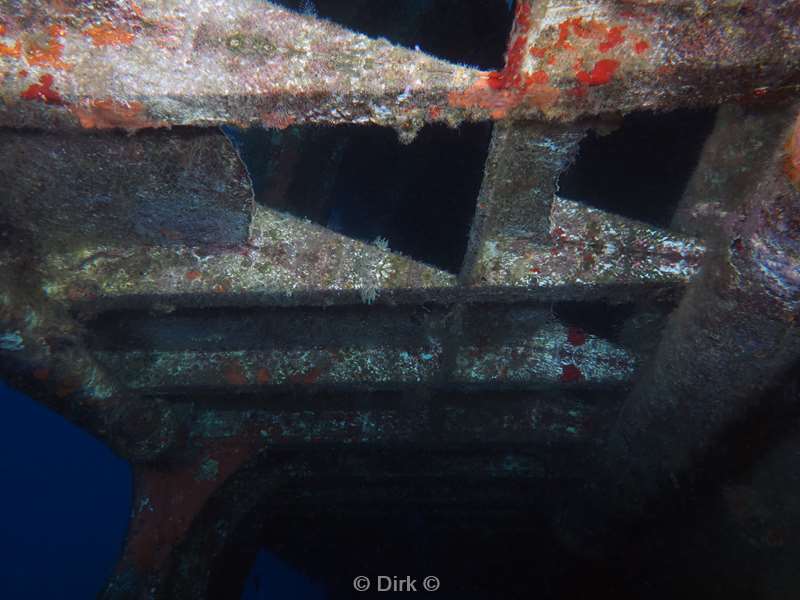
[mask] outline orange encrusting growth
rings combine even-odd
[[[135,1],[131,0],[130,3],[131,7],[130,7],[133,12],[137,17],[141,19],[145,17],[142,10]]]
[[[533,84],[522,89],[496,89],[490,82],[490,74],[486,74],[466,90],[450,92],[448,96],[449,105],[456,108],[470,109],[474,108],[488,110],[492,119],[501,119],[507,116],[510,110],[524,104],[545,110],[554,104],[560,95],[560,91],[556,88],[546,85]]]
[[[634,37],[628,31],[629,25],[610,25],[594,19],[575,17],[566,19],[557,25],[557,39],[528,48],[532,19],[530,2],[517,2],[514,26],[503,71],[485,73],[466,90],[450,93],[448,98],[450,106],[457,108],[486,110],[492,119],[503,119],[516,107],[537,108],[545,112],[556,104],[564,91],[575,97],[587,96],[590,87],[603,85],[611,82],[620,66],[621,54],[616,50],[628,42],[628,52],[638,54],[645,52],[651,45],[643,39]],[[569,61],[573,63],[576,85],[568,90],[554,87],[549,82],[564,82],[564,73],[559,70],[550,73],[551,67],[559,63],[559,57],[565,60],[564,52],[575,57]],[[615,58],[596,59],[596,53],[610,53],[613,49]],[[531,72],[526,73],[525,57],[532,59]],[[583,60],[591,60],[595,63],[591,69],[584,68]],[[546,39],[540,34],[539,40]]]
[[[20,94],[23,99],[40,101],[46,104],[55,105],[64,104],[59,94],[51,87],[54,81],[53,75],[45,74],[39,78],[39,83],[32,84]]]
[[[577,70],[576,77],[581,84],[591,86],[602,85],[608,83],[619,66],[619,62],[611,59],[602,59],[596,63],[591,72],[583,70]]]
[[[583,345],[586,341],[586,336],[585,332],[581,329],[573,326],[568,329],[568,334],[567,338],[569,343],[574,346],[578,346]]]
[[[9,56],[15,58],[19,58],[21,55],[21,43],[18,39],[13,46],[7,45],[0,42],[0,56]],[[0,37],[6,36],[6,26],[0,23]]]
[[[138,101],[122,103],[109,98],[89,100],[72,106],[70,110],[79,120],[82,127],[86,129],[112,129],[117,128],[132,131],[145,128],[164,126],[163,123],[149,119],[144,113],[144,106]]]
[[[557,100],[560,94],[559,90],[548,85],[549,75],[542,69],[526,75],[523,71],[523,62],[525,57],[531,23],[531,8],[529,2],[518,2],[516,7],[514,31],[507,55],[505,67],[502,71],[485,73],[465,91],[451,92],[448,96],[448,102],[451,107],[470,109],[474,108],[487,110],[492,119],[501,119],[506,117],[511,110],[521,105],[536,107],[544,110],[552,106]]]
[[[21,56],[21,52],[22,46],[20,41],[16,41],[15,45],[13,47],[4,44],[0,44],[0,56],[8,56],[14,58],[18,58]]]
[[[598,45],[598,49],[602,52],[606,52],[623,43],[625,38],[622,33],[626,27],[624,26],[616,26],[609,29],[606,35],[606,39]]]
[[[63,49],[63,45],[59,39],[63,36],[65,31],[63,27],[59,25],[51,25],[48,29],[49,39],[45,48],[35,43],[31,44],[25,51],[25,57],[29,65],[34,66],[47,66],[58,69],[68,70],[73,66],[66,63],[61,60]]]
[[[129,45],[133,43],[135,37],[133,33],[125,29],[119,28],[109,22],[99,25],[93,26],[83,31],[83,34],[91,38],[94,46],[97,47],[119,45]]]
[[[569,38],[572,32],[577,38],[594,40],[598,41],[597,49],[602,52],[607,52],[625,41],[623,33],[627,27],[623,25],[609,27],[601,22],[594,20],[584,21],[582,17],[572,17],[559,24],[559,37],[554,47],[564,50],[573,50],[574,46],[570,43]]]

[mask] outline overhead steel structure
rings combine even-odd
[[[478,499],[496,485],[495,505],[519,511],[557,511],[536,493],[564,479],[591,481],[631,515],[685,478],[711,442],[797,364],[800,354],[797,320],[800,303],[800,3],[790,0],[702,1],[690,0],[518,0],[503,71],[486,72],[454,64],[261,1],[104,0],[0,2],[0,359],[5,377],[35,398],[105,441],[134,466],[136,494],[127,543],[106,598],[214,597],[213,580],[236,546],[247,547],[268,518],[312,508],[359,512],[364,506],[413,501],[446,513],[490,518]],[[286,127],[313,124],[391,127],[407,143],[428,123],[496,122],[463,267],[456,275],[255,203],[247,173],[219,125]],[[720,106],[717,122],[668,231],[560,198],[557,183],[588,131],[628,111]],[[563,301],[633,305],[620,336],[610,340],[552,315],[551,304]],[[329,487],[331,479],[374,482],[371,489]],[[398,491],[413,476],[430,482],[422,489]]]

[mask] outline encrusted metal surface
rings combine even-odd
[[[522,287],[532,291],[569,285],[575,287],[598,288],[618,286],[644,285],[653,287],[685,284],[697,271],[704,252],[704,245],[695,239],[680,236],[554,196],[550,216],[550,244],[537,244],[527,235],[510,236],[501,234],[485,241],[477,260],[473,277],[476,285]]]
[[[55,300],[78,301],[88,299],[106,307],[129,305],[135,307],[148,300],[168,306],[176,304],[195,304],[197,297],[206,297],[207,304],[291,304],[310,301],[321,303],[373,301],[380,292],[449,288],[456,284],[455,276],[415,261],[375,244],[367,244],[289,215],[258,206],[254,209],[249,238],[233,245],[216,243],[201,245],[186,244],[168,247],[138,246],[114,246],[84,247],[77,251],[50,255],[44,268],[46,293]]]
[[[132,2],[118,0],[99,7],[79,2],[39,2],[21,7],[12,1],[0,4],[2,30],[0,96],[5,100],[0,110],[0,125],[134,129],[174,125],[257,124],[281,128],[304,122],[341,123],[359,122],[393,126],[411,134],[436,113],[436,107],[446,108],[449,90],[463,88],[478,72],[348,31],[335,25],[256,0],[182,2],[177,0]]]
[[[478,305],[463,311],[413,308],[316,310],[276,309],[265,313],[208,315],[198,311],[171,316],[109,316],[94,326],[93,346],[98,361],[134,389],[147,394],[182,394],[236,388],[240,391],[291,386],[344,389],[408,389],[423,385],[433,389],[459,385],[540,389],[562,385],[572,387],[625,385],[633,377],[637,360],[633,352],[610,341],[555,321],[547,310],[523,306],[489,307]]]
[[[540,2],[525,0],[516,3],[515,24],[509,42],[504,71],[484,74],[465,93],[453,92],[451,102],[474,115],[496,119],[534,115],[567,121],[583,116],[643,109],[665,109],[679,106],[713,104],[734,100],[756,100],[772,94],[795,93],[798,82],[797,70],[800,57],[800,7],[795,1],[710,2],[701,4],[688,0],[660,2],[622,2],[611,0],[599,2],[566,1]]]
[[[126,246],[240,245],[248,240],[253,203],[251,186],[243,166],[223,133],[211,130],[187,130],[168,132],[147,132],[133,137],[118,133],[102,135],[84,134],[61,134],[0,130],[0,180],[4,181],[0,224],[28,231],[47,252],[71,251],[80,257],[80,264],[70,266],[79,272],[89,270],[126,252],[111,247],[124,239]],[[88,249],[102,244],[102,248],[92,255]]]
[[[396,127],[407,140],[426,122],[527,116],[572,120],[580,116],[647,108],[661,109],[764,96],[796,89],[800,17],[797,2],[760,0],[743,3],[646,2],[519,2],[504,71],[484,73],[349,32],[335,25],[255,0],[182,2],[113,0],[100,7],[77,2],[0,3],[0,124],[44,127],[127,128],[232,123],[285,127],[293,123],[371,123]]]
[[[587,480],[617,511],[683,479],[694,455],[798,361],[800,122],[791,103],[800,82],[800,3],[791,0],[734,2],[518,0],[504,70],[491,73],[453,64],[257,0],[0,2],[0,367],[11,382],[100,437],[136,466],[136,500],[123,559],[105,594],[109,598],[206,597],[220,557],[265,523],[264,508],[301,502],[362,508],[372,500],[403,499],[456,515],[488,501],[520,515],[532,495],[515,495],[485,482]],[[255,203],[246,172],[222,132],[172,126],[362,124],[394,127],[407,143],[426,122],[456,125],[465,120],[496,120],[465,261],[458,276],[392,251],[381,238],[369,244]],[[604,130],[632,110],[714,105],[735,100],[721,111],[669,231],[588,207],[558,195],[558,177],[572,162],[588,129]],[[303,487],[340,470],[359,483],[383,474],[388,483],[372,490]],[[404,494],[400,481],[416,474],[432,484]],[[267,196],[285,207],[289,173]],[[401,467],[387,467],[401,449],[416,458]],[[659,342],[667,315],[689,287]],[[614,423],[616,445],[604,454]],[[271,500],[292,485],[282,505]],[[635,388],[616,420],[625,391]],[[346,446],[365,455],[338,454]],[[299,456],[274,459],[277,450]]]

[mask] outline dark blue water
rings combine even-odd
[[[287,598],[310,600],[324,600],[327,596],[323,586],[312,582],[302,574],[274,555],[262,549],[258,552],[251,570],[246,580],[241,600],[269,600]]]
[[[130,466],[116,456],[102,443],[56,414],[0,382],[0,399],[3,409],[0,425],[0,516],[0,598],[9,600],[76,599],[93,599],[113,571],[123,544],[131,505],[132,479]]]

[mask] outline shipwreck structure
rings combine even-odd
[[[405,527],[390,518],[409,505],[436,524],[432,538],[481,540],[476,530],[526,532],[533,519],[551,525],[554,538],[580,555],[609,556],[618,550],[621,531],[705,488],[712,466],[734,458],[715,449],[754,419],[768,429],[798,400],[791,378],[800,356],[800,3],[794,0],[517,0],[502,70],[479,70],[354,32],[314,15],[255,0],[0,1],[0,367],[6,380],[105,441],[134,466],[136,495],[125,550],[105,598],[227,598],[239,586],[258,547],[272,544],[318,577],[349,590],[357,544],[346,532],[376,522],[400,538]],[[458,269],[445,270],[390,249],[390,243],[352,238],[257,199],[247,169],[221,126],[260,126],[279,133],[269,192],[283,204],[302,144],[284,134],[323,125],[392,128],[411,153],[425,128],[494,122],[465,254]],[[693,174],[666,227],[631,219],[560,195],[558,182],[589,133],[617,128],[631,112],[720,107]],[[765,516],[749,520],[769,483],[721,487],[753,544],[779,545],[791,536]],[[581,316],[598,311],[616,324],[613,331]],[[359,555],[368,570],[385,557]],[[310,552],[309,547],[337,547],[333,555]],[[782,436],[795,451],[800,437]]]

